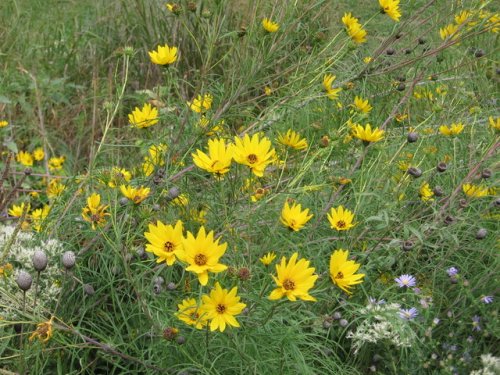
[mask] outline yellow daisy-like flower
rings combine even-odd
[[[358,19],[352,16],[353,15],[349,12],[350,13],[344,13],[343,17],[342,18],[342,23],[348,28],[352,27],[359,23]]]
[[[155,50],[148,52],[152,63],[159,65],[166,65],[174,63],[177,59],[177,55],[178,51],[177,47],[169,47],[166,43],[164,46],[158,45],[156,52]]]
[[[307,148],[308,146],[307,140],[305,138],[301,138],[300,134],[299,134],[294,131],[290,129],[289,129],[285,135],[279,133],[278,138],[277,140],[282,144],[290,147],[297,150],[302,150]]]
[[[488,189],[487,187],[479,186],[471,184],[463,184],[462,188],[464,193],[467,197],[475,198],[479,198],[488,196]]]
[[[128,186],[124,185],[120,185],[120,190],[124,196],[132,201],[136,204],[140,203],[148,197],[150,193],[150,188],[142,186],[135,188],[129,185]]]
[[[271,20],[267,18],[264,18],[262,21],[262,25],[265,30],[270,33],[274,33],[278,31],[279,27],[280,27],[278,23],[274,22]]]
[[[111,215],[106,211],[109,206],[101,204],[101,196],[97,193],[92,193],[87,199],[87,205],[82,210],[82,215],[83,219],[91,224],[93,229],[95,230],[97,226],[103,226],[106,220],[106,216]]]
[[[330,100],[334,100],[338,98],[339,94],[342,90],[342,88],[333,88],[332,86],[336,78],[337,77],[331,74],[326,74],[323,78],[323,88],[325,89],[327,96]]]
[[[367,99],[365,100],[361,97],[355,96],[354,103],[353,105],[356,110],[363,113],[369,113],[372,109],[374,107],[372,107]]]
[[[400,0],[379,0],[379,4],[381,8],[381,12],[386,14],[392,19],[397,22],[399,22],[399,18],[401,17],[401,12],[400,14],[399,6]]]
[[[33,164],[34,160],[32,155],[29,152],[21,151],[16,155],[16,160],[21,164],[27,167],[29,167],[33,166]]]
[[[156,263],[166,262],[169,267],[174,264],[176,260],[176,254],[183,251],[183,223],[179,220],[176,222],[175,227],[171,225],[166,225],[158,220],[155,226],[153,223],[148,225],[149,232],[145,232],[144,235],[149,242],[146,246],[146,251],[152,253],[158,258]]]
[[[430,188],[429,183],[426,182],[420,187],[419,191],[419,195],[422,201],[426,202],[428,201],[432,201],[433,199],[434,193],[432,189]]]
[[[65,156],[62,156],[58,157],[52,157],[48,160],[49,170],[54,171],[61,170],[65,161]]]
[[[290,208],[288,201],[285,201],[284,207],[283,207],[280,220],[287,227],[294,231],[298,231],[303,228],[306,223],[313,217],[313,214],[309,215],[309,209],[302,210],[301,204],[297,204],[294,202]]]
[[[316,299],[309,294],[309,290],[313,287],[318,277],[317,275],[314,275],[315,269],[309,267],[310,262],[305,259],[300,259],[297,263],[298,253],[296,252],[291,257],[287,265],[285,256],[281,258],[281,263],[276,265],[277,276],[272,276],[278,287],[272,291],[268,299],[275,300],[280,299],[286,296],[291,301],[296,301],[297,298],[306,301],[316,301]]]
[[[226,144],[224,139],[210,139],[208,142],[208,155],[197,148],[196,153],[192,153],[193,163],[200,168],[214,174],[216,177],[220,177],[229,171],[233,156],[232,144],[226,145]]]
[[[129,122],[132,127],[141,128],[145,128],[149,127],[158,123],[158,112],[157,108],[153,107],[149,103],[145,103],[141,110],[137,106],[128,116]]]
[[[9,122],[5,120],[0,120],[0,128],[1,128],[5,127],[9,125]]]
[[[342,16],[342,21],[346,27],[346,30],[348,34],[355,43],[360,44],[366,42],[366,37],[367,33],[366,31],[359,22],[358,19],[352,16],[351,13],[345,13],[343,17]]]
[[[45,322],[44,322],[37,324],[37,328],[36,329],[31,335],[29,338],[30,342],[36,338],[41,342],[44,343],[48,342],[52,336],[53,332],[53,321],[54,317],[51,317],[51,319]]]
[[[200,306],[194,298],[187,298],[177,305],[179,311],[175,314],[178,319],[189,325],[193,326],[198,329],[203,329],[207,323],[207,319],[206,314],[202,314],[200,310]]]
[[[349,210],[345,209],[342,205],[336,208],[332,207],[329,214],[326,215],[330,223],[332,229],[336,229],[338,231],[350,230],[352,228],[357,224],[353,222],[354,218],[354,214]]]
[[[48,198],[53,198],[57,197],[62,194],[66,187],[65,185],[61,183],[56,179],[55,179],[51,181],[50,182],[46,191]]]
[[[30,208],[30,205],[25,203],[26,202],[23,202],[19,205],[15,205],[15,204],[8,210],[8,214],[12,217],[17,217],[17,218],[21,217],[25,209],[26,209],[26,212],[28,212]]]
[[[366,274],[356,274],[361,265],[351,260],[347,260],[350,251],[339,249],[333,252],[330,259],[330,274],[332,282],[348,294],[353,294],[349,289],[354,285],[362,283],[362,280]]]
[[[260,140],[258,134],[254,134],[251,139],[248,134],[245,134],[243,138],[235,137],[235,145],[233,149],[233,155],[235,162],[248,166],[256,176],[263,177],[264,171],[267,166],[275,160],[275,151],[272,147],[271,142],[268,138],[264,137]]]
[[[465,126],[461,123],[454,123],[449,126],[443,125],[439,127],[439,129],[440,133],[446,136],[454,136],[459,134],[463,131],[464,127]]]
[[[352,135],[366,143],[374,143],[379,141],[383,139],[385,131],[380,129],[377,127],[372,130],[371,126],[368,122],[364,127],[358,124],[354,125]]]
[[[367,64],[371,63],[373,60],[373,58],[369,56],[365,57],[364,56],[363,61],[366,65]]]
[[[144,157],[144,161],[142,165],[143,172],[146,176],[150,176],[154,171],[155,167],[160,167],[165,165],[165,153],[168,148],[168,146],[162,143],[156,145],[152,145],[148,150],[148,155]]]
[[[199,95],[191,101],[186,104],[190,107],[190,109],[197,113],[203,113],[207,111],[211,108],[213,100],[213,96],[208,93],[203,95],[204,96]]]
[[[42,147],[37,147],[33,152],[33,157],[36,161],[40,161],[44,159],[45,155],[44,151]]]
[[[227,269],[227,266],[219,263],[220,258],[223,256],[227,248],[227,243],[219,244],[220,238],[214,241],[214,232],[210,231],[207,235],[204,226],[201,226],[196,237],[188,230],[186,238],[183,239],[183,245],[184,251],[176,254],[180,260],[188,264],[187,271],[197,274],[200,284],[204,286],[208,284],[208,272],[217,273],[221,272]]]
[[[466,10],[462,10],[461,12],[455,15],[454,19],[456,24],[459,25],[460,25],[469,21],[472,16],[472,14],[470,11]]]
[[[454,24],[450,24],[442,28],[440,28],[439,32],[442,40],[446,40],[446,39],[450,38],[453,40],[457,39],[459,35],[458,34],[457,30],[458,32],[459,25]]]
[[[497,117],[496,119],[491,116],[489,117],[489,121],[490,127],[491,127],[496,130],[500,130],[500,117]]]
[[[276,258],[276,254],[274,252],[270,252],[266,254],[262,257],[258,259],[266,266],[270,265],[274,260]]]
[[[50,206],[46,205],[45,204],[43,208],[36,209],[32,211],[31,215],[33,228],[38,232],[40,232],[42,228],[42,224],[43,222],[47,217],[50,212]]]
[[[218,329],[223,332],[228,324],[233,327],[240,327],[240,325],[236,319],[235,316],[240,314],[246,306],[246,304],[240,302],[240,298],[237,294],[237,287],[233,287],[230,291],[223,289],[218,282],[217,282],[209,295],[203,295],[202,298],[203,303],[200,309],[201,313],[208,320],[210,320],[210,330],[214,331]]]
[[[124,182],[128,182],[131,180],[132,176],[131,172],[123,168],[115,167],[113,167],[110,173],[110,179],[108,183],[108,187],[115,188],[119,184]]]

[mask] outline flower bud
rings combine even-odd
[[[157,295],[161,293],[162,291],[162,286],[159,284],[154,284],[153,287],[153,293]]]
[[[41,272],[45,270],[47,266],[48,261],[47,256],[44,251],[38,250],[36,251],[35,251],[32,259],[33,265],[33,266],[37,272]]]
[[[177,287],[175,283],[171,282],[169,282],[166,287],[168,289],[166,290],[172,291],[176,289]]]
[[[437,171],[440,172],[445,172],[447,169],[447,164],[443,162],[439,162],[436,167]]]
[[[455,221],[454,217],[450,215],[447,215],[444,220],[444,222],[446,225],[450,225],[451,224]]]
[[[409,240],[403,242],[402,249],[405,251],[410,251],[414,246],[414,245],[413,241]]]
[[[90,284],[84,284],[83,287],[84,293],[90,296],[95,294],[95,292],[94,287]]]
[[[488,232],[485,228],[481,228],[477,231],[476,235],[476,239],[481,240],[485,238],[487,236]]]
[[[167,200],[172,200],[176,198],[180,195],[180,189],[177,187],[173,187],[168,191],[167,196]]]
[[[485,51],[482,49],[478,49],[474,52],[476,53],[474,54],[476,58],[480,58],[484,56],[485,55]]]
[[[62,256],[62,263],[64,267],[68,270],[72,269],[74,266],[76,262],[76,257],[73,251],[66,251]]]
[[[410,167],[409,169],[408,167],[407,173],[416,178],[420,177],[422,174],[422,173],[421,169],[414,167]]]
[[[120,207],[121,206],[125,206],[129,203],[129,199],[125,197],[121,197],[119,200]]]
[[[31,287],[32,283],[32,276],[27,272],[23,270],[21,270],[18,274],[16,280],[16,282],[20,289],[24,291],[24,292],[28,291]]]
[[[440,186],[436,186],[435,188],[434,186],[433,192],[436,197],[440,197],[444,195],[444,191],[443,190]]]
[[[163,277],[159,276],[158,276],[154,278],[153,281],[154,284],[158,284],[162,285],[164,282],[165,281]]]
[[[182,345],[185,344],[186,340],[187,339],[183,336],[178,336],[176,339],[176,341],[178,345]]]
[[[414,132],[409,132],[407,135],[407,139],[408,143],[413,143],[417,141],[419,137],[418,133]]]
[[[345,319],[340,319],[339,323],[341,327],[345,327],[349,324],[347,320]]]
[[[407,88],[406,87],[405,83],[399,83],[396,88],[397,91],[403,91]]]
[[[484,169],[481,174],[481,176],[483,179],[487,179],[491,177],[492,175],[492,171],[489,169]]]
[[[337,320],[341,319],[342,315],[340,312],[336,312],[332,315],[333,319]]]

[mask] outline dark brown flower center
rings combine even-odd
[[[97,214],[92,214],[90,218],[91,220],[91,222],[98,223],[101,219],[101,218],[100,214],[96,213]]]
[[[207,262],[207,257],[203,254],[198,254],[194,257],[194,261],[196,265],[201,266],[205,265]]]
[[[253,154],[249,154],[247,157],[249,163],[252,164],[256,163],[258,160],[257,155]]]
[[[175,247],[173,243],[169,241],[167,241],[164,245],[164,250],[169,253],[173,251]]]
[[[345,221],[341,220],[340,219],[337,223],[337,227],[341,228],[345,228],[346,226],[346,225]]]
[[[295,282],[289,279],[287,279],[283,282],[283,286],[285,290],[294,290],[296,288],[295,283]]]
[[[343,279],[344,277],[343,273],[339,271],[335,277],[335,279]]]
[[[222,304],[218,304],[216,307],[216,309],[217,313],[222,314],[226,311],[226,306]]]

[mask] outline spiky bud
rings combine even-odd
[[[67,251],[65,252],[64,252],[61,259],[62,259],[62,263],[66,270],[69,270],[73,268],[76,262],[76,257],[73,251]]]
[[[21,270],[18,274],[16,278],[16,282],[20,289],[24,291],[24,292],[28,291],[31,287],[32,283],[32,276],[27,272],[23,270]]]
[[[35,251],[33,256],[32,261],[34,269],[38,272],[41,272],[45,270],[47,266],[48,260],[47,256],[44,251],[38,250],[36,251]]]

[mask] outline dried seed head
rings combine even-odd
[[[340,312],[336,312],[332,315],[333,319],[337,320],[341,319],[342,315]]]
[[[450,225],[451,224],[455,221],[454,217],[450,215],[447,215],[444,220],[444,222],[446,225]]]
[[[339,323],[341,327],[345,327],[349,324],[347,320],[345,319],[340,319]]]
[[[182,345],[185,344],[186,340],[187,339],[183,336],[178,336],[176,340],[176,341],[178,345]]]
[[[249,269],[245,267],[243,267],[238,270],[238,274],[237,275],[240,280],[245,281],[250,279],[251,278],[251,274]]]
[[[396,86],[397,91],[403,91],[407,88],[406,87],[405,83],[399,83],[397,87]]]
[[[434,186],[433,192],[436,197],[440,197],[444,195],[444,191],[443,190],[440,186],[436,186],[435,188]]]
[[[419,137],[418,133],[414,132],[409,132],[407,135],[407,139],[408,143],[413,143],[417,141]]]
[[[62,263],[64,267],[68,270],[72,269],[74,266],[76,262],[76,257],[73,251],[66,251],[62,256]]]
[[[171,282],[169,282],[166,287],[168,291],[169,290],[172,291],[176,289],[177,287],[175,283]]]
[[[492,171],[489,169],[484,169],[481,174],[481,176],[483,179],[487,179],[491,177],[492,175]]]
[[[20,289],[24,291],[24,292],[28,291],[31,287],[32,283],[32,276],[27,272],[23,270],[21,270],[18,274],[16,278],[16,281]]]
[[[164,282],[165,281],[163,277],[159,276],[158,276],[154,278],[153,281],[154,284],[158,284],[162,285]]]
[[[440,172],[445,172],[447,169],[447,164],[443,162],[439,162],[436,167],[437,171]]]
[[[153,287],[153,293],[157,295],[161,293],[162,291],[162,286],[159,284],[154,284]]]
[[[416,178],[420,177],[422,174],[422,173],[421,169],[414,167],[410,167],[409,169],[408,167],[407,173]]]
[[[464,208],[468,206],[468,201],[465,199],[460,199],[459,202],[459,206],[462,208]]]
[[[396,52],[394,48],[391,47],[386,50],[386,54],[390,56],[395,54],[395,52]]]
[[[488,232],[485,228],[481,228],[477,231],[476,235],[476,239],[481,240],[485,238],[487,236]]]
[[[414,242],[410,240],[406,240],[408,241],[404,241],[402,245],[402,249],[405,251],[407,251],[411,250],[414,246]]]
[[[163,333],[163,337],[167,340],[171,341],[175,339],[177,336],[179,332],[180,331],[176,328],[172,327],[168,327],[164,329]]]
[[[167,196],[167,200],[172,200],[176,198],[180,195],[180,189],[177,187],[173,187],[168,191]]]
[[[83,287],[84,293],[90,296],[95,294],[95,290],[93,286],[90,284],[84,284]]]
[[[38,250],[36,251],[35,251],[32,259],[33,265],[33,266],[37,272],[41,272],[45,270],[47,266],[48,260],[47,256],[44,251]]]

